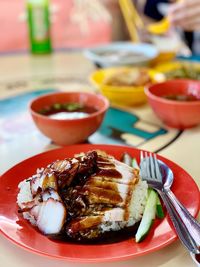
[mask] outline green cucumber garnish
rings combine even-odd
[[[148,196],[144,211],[143,216],[136,234],[135,237],[136,242],[138,243],[142,241],[147,235],[148,234],[155,219],[156,215],[157,196],[157,194],[154,190],[150,190],[150,192]]]

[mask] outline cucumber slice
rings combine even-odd
[[[133,168],[140,169],[139,166],[138,162],[137,162],[136,158],[133,158],[132,160],[132,164],[131,164]]]
[[[135,237],[136,242],[138,243],[142,241],[146,236],[148,233],[153,223],[156,216],[156,211],[157,197],[157,193],[153,190],[151,190],[147,199],[147,200],[143,216],[136,234]]]
[[[147,198],[148,198],[150,194],[153,189],[152,188],[148,188],[147,194]]]
[[[160,199],[158,193],[156,193],[157,195],[156,212],[156,214],[157,218],[162,219],[163,219],[165,215],[163,209]]]
[[[163,219],[165,215],[164,212],[160,199],[159,194],[154,190],[157,196],[156,209],[156,217],[160,219]],[[149,196],[151,191],[153,190],[152,188],[148,188],[148,196]]]

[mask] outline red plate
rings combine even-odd
[[[96,262],[120,260],[143,255],[157,250],[173,242],[177,237],[167,216],[162,220],[157,220],[146,239],[137,245],[132,237],[124,241],[112,244],[96,245],[88,245],[59,242],[50,240],[39,232],[34,228],[18,214],[18,208],[16,204],[16,199],[18,191],[18,183],[28,177],[35,173],[37,168],[45,167],[49,163],[57,159],[62,159],[66,157],[72,157],[75,153],[84,152],[90,150],[99,149],[104,150],[119,159],[122,153],[126,151],[139,160],[139,156],[140,150],[128,147],[104,145],[77,145],[49,151],[35,156],[24,161],[15,166],[4,174],[1,178],[0,191],[0,227],[2,232],[7,238],[28,251],[58,259],[65,259],[70,261],[89,262]],[[172,190],[193,216],[197,215],[199,208],[200,200],[200,196],[198,188],[191,176],[181,168],[174,163],[162,157],[158,157],[168,164],[169,167],[173,170],[175,178]]]

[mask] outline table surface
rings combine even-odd
[[[88,83],[88,75],[94,70],[94,66],[87,60],[83,56],[81,52],[60,52],[47,56],[32,56],[28,54],[1,55],[0,60],[0,107],[3,100],[11,97],[46,88],[54,88],[62,90],[84,90],[88,91],[93,90]],[[200,127],[198,127],[181,132],[167,128],[157,119],[148,105],[135,108],[127,109],[126,110],[142,118],[138,127],[143,127],[153,120],[158,128],[162,127],[167,131],[166,140],[159,136],[154,141],[143,143],[138,141],[138,139],[131,139],[131,142],[137,142],[137,147],[147,149],[151,151],[159,151],[159,154],[173,161],[185,169],[193,178],[200,188],[199,169],[200,131]],[[141,266],[139,267],[149,266],[154,267],[159,266],[168,267],[175,266],[190,267],[195,266],[186,250],[185,250],[178,240],[172,244],[160,250],[144,256],[121,262],[108,263],[104,263],[104,266]],[[4,236],[0,236],[0,256],[1,266],[11,267],[36,266],[41,267],[46,266],[51,267],[55,266],[62,267],[72,266],[76,267],[81,266],[88,266],[89,264],[72,263],[65,261],[53,260],[30,253],[16,246],[5,238]],[[18,162],[30,156],[45,150],[54,148],[55,146],[51,144],[48,139],[44,139],[42,145],[29,150],[25,149],[21,149],[20,153],[11,153],[20,148],[11,144],[11,142],[1,141],[1,136],[2,132],[0,132],[0,155],[2,162],[0,169],[0,174]],[[2,114],[0,114],[0,126],[3,120]],[[93,262],[92,266],[102,266]],[[95,139],[94,137],[91,142]]]

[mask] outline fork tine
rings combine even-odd
[[[143,157],[144,159],[143,155],[143,151],[140,151],[140,165],[139,163],[140,169],[140,173],[141,177],[145,178],[145,175],[143,163]]]
[[[149,153],[145,152],[145,161],[146,165],[145,163],[146,167],[145,165],[146,169],[146,173],[148,178],[150,177],[150,170],[149,166],[150,164],[148,154]]]
[[[148,166],[147,165],[145,154],[142,150],[140,153],[140,173],[142,178],[143,176],[143,179],[148,179],[147,170]]]
[[[151,167],[149,167],[151,171],[151,177],[154,177],[152,178],[157,179],[155,168],[153,157],[151,152],[150,154],[149,156],[150,166]]]
[[[144,158],[143,151],[140,151],[140,161],[141,163]]]
[[[161,181],[162,181],[162,178],[160,170],[158,163],[157,157],[155,153],[153,159],[154,157],[154,164],[155,168],[156,178]]]
[[[155,189],[162,190],[163,186],[162,179],[162,174],[160,170],[159,163],[158,163],[156,155],[154,153],[141,151],[140,154],[140,174],[143,180],[146,180],[149,186]]]

